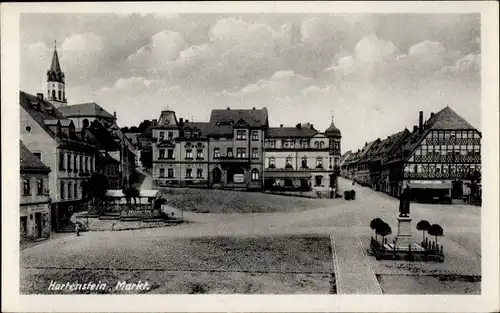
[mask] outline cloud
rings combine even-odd
[[[63,51],[85,53],[90,53],[101,50],[103,48],[103,44],[100,37],[95,35],[91,33],[87,33],[83,34],[79,34],[68,37],[63,41],[61,48]]]
[[[461,79],[465,81],[473,80],[477,82],[481,81],[480,80],[481,66],[481,54],[468,54],[457,60],[455,64],[451,66],[445,66],[435,73],[437,78],[446,79]]]
[[[151,38],[151,44],[142,47],[128,58],[132,66],[145,70],[151,70],[159,67],[164,68],[169,62],[179,58],[180,53],[186,45],[186,42],[181,34],[177,32],[169,30],[166,30],[155,34]]]

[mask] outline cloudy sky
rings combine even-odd
[[[145,119],[157,118],[161,110],[168,108],[176,111],[177,116],[207,122],[211,108],[268,108],[272,125],[309,122],[322,131],[328,127],[333,112],[335,123],[342,132],[342,150],[357,149],[367,141],[382,138],[418,123],[418,111],[423,110],[426,117],[448,105],[480,129],[480,14],[444,15],[419,14],[335,15],[259,14],[244,15],[226,14],[22,14],[20,24],[21,58],[21,89],[29,93],[46,92],[45,81],[56,39],[62,68],[66,75],[66,93],[70,104],[94,101],[110,112],[117,111],[119,126],[133,126]]]

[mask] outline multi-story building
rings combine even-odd
[[[379,149],[370,159],[372,179],[371,185],[395,196],[399,196],[405,186],[409,186],[415,199],[419,200],[446,199],[461,199],[466,185],[471,182],[471,177],[481,170],[481,133],[461,117],[448,106],[436,113],[431,113],[429,119],[424,122],[423,111],[419,111],[419,123],[413,127],[412,133],[406,130],[391,136],[381,144]],[[365,169],[358,166],[360,158],[353,158],[348,166],[355,164],[351,168],[354,172],[354,179],[360,177],[359,171]]]
[[[268,126],[267,109],[239,110],[228,110],[213,110],[209,122],[190,122],[181,118],[178,121],[174,111],[163,111],[157,123],[153,128],[153,176],[156,186],[171,185],[178,186],[191,185],[211,186],[221,188],[246,189],[262,189],[262,152],[264,132]]]
[[[50,169],[39,160],[41,156],[39,152],[36,156],[29,151],[21,140],[20,145],[20,181],[21,185],[20,202],[20,233],[21,241],[27,240],[31,240],[39,238],[46,238],[50,236],[51,229],[50,224],[50,202],[48,184]]]
[[[326,191],[329,187],[336,188],[337,184],[336,177],[339,173],[340,157],[340,142],[341,134],[332,122],[331,126],[323,133],[316,130],[312,124],[298,124],[294,127],[284,127],[268,128],[265,134],[264,157],[265,162],[264,183],[266,189],[288,189]]]
[[[96,147],[85,140],[76,133],[73,122],[63,117],[57,109],[49,102],[45,100],[42,93],[34,96],[20,91],[20,138],[28,149],[34,154],[40,158],[41,162],[51,169],[48,181],[48,189],[50,190],[52,227],[57,230],[68,221],[71,211],[76,210],[84,204],[88,190],[87,182],[91,174],[95,169],[95,160],[97,153]]]
[[[96,122],[102,125],[106,131],[112,135],[119,146],[119,149],[107,150],[109,155],[120,163],[120,186],[127,186],[135,173],[136,163],[136,159],[135,148],[132,144],[129,139],[120,129],[116,123],[116,111],[112,115],[100,106],[94,102],[89,103],[86,103],[62,106],[58,109],[63,115],[65,117],[73,121],[77,130],[87,129]]]

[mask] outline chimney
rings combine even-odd
[[[416,125],[414,125],[413,128],[413,132],[416,132],[418,130],[418,126]]]
[[[113,114],[114,118],[116,118],[116,111],[114,111]]]
[[[301,124],[299,122],[296,126],[296,128],[300,129],[301,128]]]
[[[280,124],[280,128],[284,127],[283,126],[283,124]]]
[[[227,110],[230,110],[230,107],[227,107]]]
[[[422,133],[423,131],[423,111],[420,111],[419,114],[419,123],[418,128],[419,126],[419,132]]]
[[[189,120],[185,119],[187,120],[184,122],[189,123]]]
[[[183,118],[179,118],[179,125],[182,127],[184,123],[184,119]]]
[[[45,100],[44,99],[43,93],[37,93],[37,99],[41,101]]]
[[[430,114],[430,118],[432,118],[434,116],[434,112],[431,112]]]
[[[312,124],[310,124],[310,129],[314,130],[314,125]]]
[[[252,110],[255,110],[257,108],[253,107]]]
[[[367,146],[367,142],[365,142],[365,148]]]
[[[157,119],[153,119],[152,122],[152,126],[156,126],[157,124]]]

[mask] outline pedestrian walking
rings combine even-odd
[[[334,190],[330,185],[329,189],[330,193],[330,198],[333,199],[334,194]]]
[[[80,236],[80,223],[76,223],[75,227],[75,231],[77,236]]]

